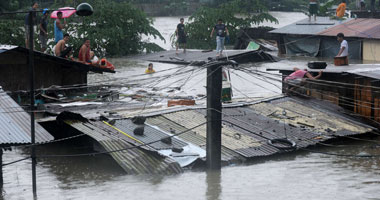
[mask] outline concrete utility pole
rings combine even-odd
[[[230,60],[225,61],[214,61],[214,63],[209,63],[207,70],[207,126],[206,157],[206,161],[207,169],[212,170],[221,170],[221,152],[222,116],[222,103],[221,99],[222,93],[222,65],[237,65],[236,61]]]
[[[221,98],[222,90],[222,66],[218,63],[214,64],[216,65],[212,65],[207,68],[207,135],[206,164],[208,169],[216,170],[220,170],[221,166],[221,124],[222,114],[221,116],[222,106]]]

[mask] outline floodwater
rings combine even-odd
[[[380,157],[368,158],[344,157],[300,151],[293,153],[279,156],[264,160],[258,160],[245,165],[227,166],[222,168],[221,172],[209,172],[201,170],[193,171],[187,171],[179,175],[167,176],[140,176],[126,175],[122,169],[107,155],[61,158],[38,158],[37,173],[37,187],[39,199],[87,199],[91,200],[146,199],[163,200],[172,199],[191,200],[262,199],[269,200],[290,199],[335,199],[339,200],[362,199],[380,199]],[[6,200],[32,199],[31,161],[27,160],[4,167],[4,186],[2,196]],[[205,71],[193,71],[194,78],[181,82],[184,78],[180,78],[141,84],[139,89],[146,89],[150,85],[161,88],[157,93],[164,96],[182,96],[204,94]],[[239,71],[232,71],[231,76],[235,98],[254,97],[261,97],[279,93],[278,83],[270,84],[257,78]],[[361,155],[365,154],[380,155],[380,138],[365,138],[372,141],[361,141],[348,139],[339,143],[333,143],[333,147],[319,147],[314,149],[323,152],[342,154]],[[140,63],[123,58],[111,60],[118,68],[118,73],[104,76],[94,75],[89,76],[90,82],[111,81],[121,84],[129,77],[138,79],[145,69],[147,63]],[[37,154],[72,154],[88,152],[91,148],[78,139],[72,141],[46,145],[37,149]],[[155,26],[167,37],[173,29],[168,29],[169,24],[175,26],[178,19],[171,17],[156,18]],[[3,157],[5,163],[24,158],[30,154],[24,149],[15,147],[12,151],[6,151]],[[303,17],[301,13],[279,13],[274,16],[281,16],[279,25],[293,22]],[[179,66],[154,63],[157,72],[171,68],[177,71]],[[164,89],[169,84],[176,84],[182,88],[174,92]],[[276,65],[273,63],[250,67],[263,72],[266,66]],[[304,64],[300,61],[282,61],[282,64],[291,65]],[[124,93],[128,94],[129,90],[126,86],[121,88]],[[159,76],[158,72],[151,76]],[[164,73],[174,73],[169,70]],[[190,77],[186,73],[183,77]]]

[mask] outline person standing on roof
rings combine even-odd
[[[29,31],[30,33],[29,26],[29,12],[28,12],[25,17],[25,40],[26,48],[29,48]],[[32,27],[37,24],[37,17],[36,12],[33,12],[32,15]],[[31,10],[29,11],[36,11],[37,7],[38,9],[38,4],[37,2],[33,2],[31,6]],[[34,31],[34,27],[31,31]]]
[[[316,21],[318,10],[317,0],[310,0],[309,3],[309,21],[311,21],[311,18],[314,14],[314,21]]]
[[[57,13],[57,18],[54,23],[54,30],[55,42],[57,43],[61,40],[63,39],[63,29],[66,25],[66,23],[65,19],[63,25],[61,21],[63,19],[62,16],[62,12],[60,11],[58,12]]]
[[[346,40],[344,40],[344,34],[342,33],[338,33],[337,35],[337,39],[340,43],[340,49],[336,57],[340,57],[344,58],[344,64],[348,65],[348,44]]]
[[[224,43],[226,35],[229,36],[229,33],[227,28],[225,24],[221,23],[223,22],[222,19],[218,19],[218,21],[217,23],[212,30],[210,36],[212,39],[214,31],[216,32],[216,42],[217,46],[216,49],[217,53],[217,57],[222,56],[222,54],[224,47]]]
[[[341,2],[336,10],[336,16],[341,19],[342,18],[343,18],[345,13],[346,7],[346,2],[345,0],[341,0]]]
[[[181,17],[180,22],[177,26],[176,33],[177,38],[176,49],[176,53],[178,53],[178,49],[180,45],[183,45],[184,51],[185,54],[186,52],[186,35],[184,23],[184,18],[182,18]]]
[[[48,33],[47,29],[48,21],[48,15],[49,13],[47,8],[46,7],[43,11],[43,17],[41,19],[39,27],[40,29],[39,37],[41,44],[41,52],[45,52],[45,51],[47,47],[47,39]]]

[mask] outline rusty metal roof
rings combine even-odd
[[[380,39],[380,19],[364,18],[356,18],[358,19],[351,20],[346,22],[339,25],[334,26],[327,29],[318,33],[318,35],[325,36],[335,36],[339,33],[343,33],[346,37],[365,38],[372,39]]]
[[[15,101],[2,90],[0,88],[0,145],[7,145],[24,144],[31,143],[31,130],[30,125],[31,121],[30,119],[30,115],[23,110]],[[35,139],[36,143],[40,143],[50,141],[54,139],[44,128],[37,123],[35,123]]]
[[[122,134],[115,130],[109,129],[104,129],[104,126],[103,122],[90,122],[86,123],[80,122],[74,123],[70,122],[66,122],[71,126],[80,131],[88,135],[98,141],[103,147],[107,151],[113,151],[127,148],[131,148],[131,149],[109,153],[119,165],[129,174],[159,174],[168,175],[181,173],[182,169],[179,164],[170,158],[161,156],[155,151],[151,151],[147,152],[140,148],[132,148],[135,145],[126,140],[116,135]]]

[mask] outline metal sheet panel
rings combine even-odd
[[[187,130],[187,128],[176,123],[162,116],[157,116],[159,117],[152,117],[147,119],[147,123],[152,125],[157,126],[165,131],[173,133],[173,134],[182,132]],[[191,143],[200,147],[205,150],[206,150],[206,138],[192,131],[189,131],[182,134],[178,135],[178,137],[189,143]],[[221,151],[222,157],[222,161],[228,162],[229,163],[244,162],[246,159],[233,151],[223,146],[222,147]]]
[[[292,125],[292,126],[302,128],[304,132],[311,132],[318,133],[323,136],[328,136],[354,134],[358,134],[370,132],[372,129],[366,125],[360,125],[360,123],[355,122],[351,120],[346,117],[335,114],[328,110],[321,107],[315,108],[311,105],[307,106],[295,101],[288,98],[284,98],[284,101],[279,101],[257,104],[250,107],[254,109],[259,111],[264,115],[272,118]],[[282,114],[285,110],[285,115]]]
[[[222,146],[223,146],[245,157],[250,157],[250,155],[245,152],[240,152],[239,149],[249,148],[253,147],[257,147],[261,145],[258,140],[255,140],[255,138],[242,134],[239,132],[226,126],[223,126],[222,131]],[[205,116],[200,113],[196,111],[184,111],[178,112],[163,115],[170,120],[182,125],[187,128],[191,128],[206,122]],[[207,135],[206,124],[193,130],[196,133],[204,137]]]
[[[270,31],[270,33],[281,34],[305,35],[317,35],[315,34],[323,31],[331,27],[333,27],[339,24],[339,20],[333,20],[328,17],[318,17],[316,22],[309,22],[307,18],[304,19],[292,24]],[[348,19],[348,21],[350,20],[352,19]]]
[[[333,36],[335,37],[338,33],[342,33],[347,37],[363,38],[380,39],[380,33],[379,29],[380,25],[380,19],[366,18],[356,18],[358,19],[351,20],[341,24],[329,28],[318,33],[318,35],[325,36]]]
[[[183,147],[187,145],[186,143],[175,138],[175,137],[171,138],[172,142],[171,144],[168,144],[161,141],[160,140],[169,136],[168,134],[161,131],[153,127],[148,125],[144,125],[144,135],[140,136],[133,133],[134,129],[137,128],[137,124],[132,123],[132,121],[128,119],[125,119],[121,120],[116,120],[114,126],[130,136],[144,143],[149,143],[153,142],[154,143],[147,145],[157,150],[167,149],[171,149],[175,147],[179,148]],[[154,141],[160,141],[158,142],[154,142]]]
[[[127,150],[119,151],[109,153],[121,167],[129,174],[162,174],[166,175],[175,174],[181,173],[183,171],[179,164],[170,158],[166,158],[161,156],[156,152],[147,152],[139,148],[134,147],[135,145],[128,142],[124,140],[117,136],[119,134],[116,130],[113,132],[103,130],[97,123],[102,123],[100,122],[93,122],[89,123],[67,123],[71,126],[95,139],[97,141],[103,146],[106,151],[113,151],[127,148],[131,148]]]
[[[0,142],[1,145],[22,144],[31,143],[31,130],[30,125],[31,121],[30,119],[30,115],[23,110],[15,101],[2,90],[0,89]],[[40,143],[50,141],[54,139],[44,128],[37,123],[35,123],[35,139],[36,143]]]

